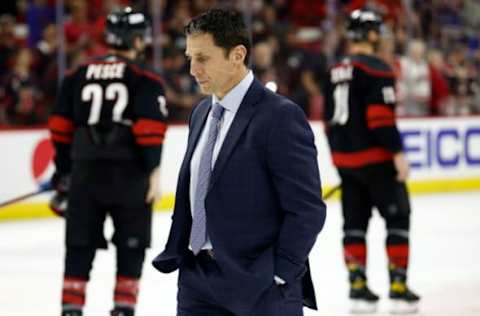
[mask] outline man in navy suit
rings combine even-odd
[[[212,9],[189,22],[185,29],[187,38],[186,55],[190,61],[190,71],[204,93],[210,95],[195,107],[190,117],[188,145],[179,176],[171,230],[165,250],[154,259],[153,264],[159,271],[167,273],[179,269],[177,316],[294,316],[303,315],[302,305],[316,309],[316,302],[307,257],[325,221],[326,209],[321,197],[321,189],[314,136],[300,107],[289,100],[268,90],[256,80],[247,66],[251,45],[247,30],[240,14],[232,10]]]

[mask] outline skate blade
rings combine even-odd
[[[364,300],[356,300],[350,299],[351,303],[349,312],[353,314],[368,314],[375,313],[377,309],[377,303],[375,302],[368,302]]]
[[[413,314],[418,312],[418,302],[409,302],[398,300],[390,300],[391,304],[389,312],[392,314]]]

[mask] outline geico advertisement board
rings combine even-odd
[[[399,125],[405,150],[411,165],[413,180],[428,179],[440,179],[480,177],[480,117],[471,117],[467,118],[431,119],[405,119],[400,121]]]
[[[412,167],[411,182],[419,180],[445,180],[480,179],[480,117],[469,117],[467,118],[409,119],[400,120],[399,124],[406,152]],[[1,202],[25,193],[36,190],[41,183],[48,181],[54,169],[53,164],[53,150],[47,130],[5,130],[0,132],[0,147],[2,151],[0,158],[0,168],[2,180],[0,182]],[[173,194],[176,186],[178,172],[185,152],[188,132],[187,126],[171,126],[167,133],[162,156],[161,183],[163,193],[167,195]],[[313,121],[311,125],[316,137],[319,165],[323,184],[328,187],[338,184],[339,180],[335,169],[332,164],[329,150],[322,123]]]

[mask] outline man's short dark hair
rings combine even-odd
[[[211,34],[216,45],[225,49],[225,55],[227,56],[231,49],[238,45],[242,45],[246,47],[247,53],[243,64],[248,65],[251,48],[251,40],[245,23],[241,14],[237,11],[230,9],[220,9],[216,8],[208,11],[195,17],[185,26],[184,31],[186,36],[198,34]]]

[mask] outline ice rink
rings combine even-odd
[[[480,316],[480,192],[415,196],[412,201],[411,267],[409,273],[411,287],[422,296],[419,315],[438,316]],[[50,316],[60,315],[60,301],[64,248],[63,243],[64,223],[62,219],[51,218],[42,220],[0,223],[0,316]],[[326,225],[317,242],[311,255],[311,265],[319,306],[319,312],[306,311],[305,315],[339,316],[348,315],[346,272],[343,264],[341,244],[341,218],[338,201],[328,201],[328,213]],[[170,223],[170,213],[157,213],[154,217],[153,235],[154,239],[145,264],[137,312],[137,316],[163,316],[175,315],[176,303],[176,273],[168,275],[157,273],[150,264],[151,259],[163,248]],[[106,251],[98,251],[88,288],[86,316],[106,316],[112,304],[112,292],[114,277],[114,247]],[[386,297],[388,280],[384,247],[385,230],[381,219],[376,213],[371,222],[368,237],[369,244],[368,271],[371,288],[383,296],[377,315],[387,315],[388,303]]]

